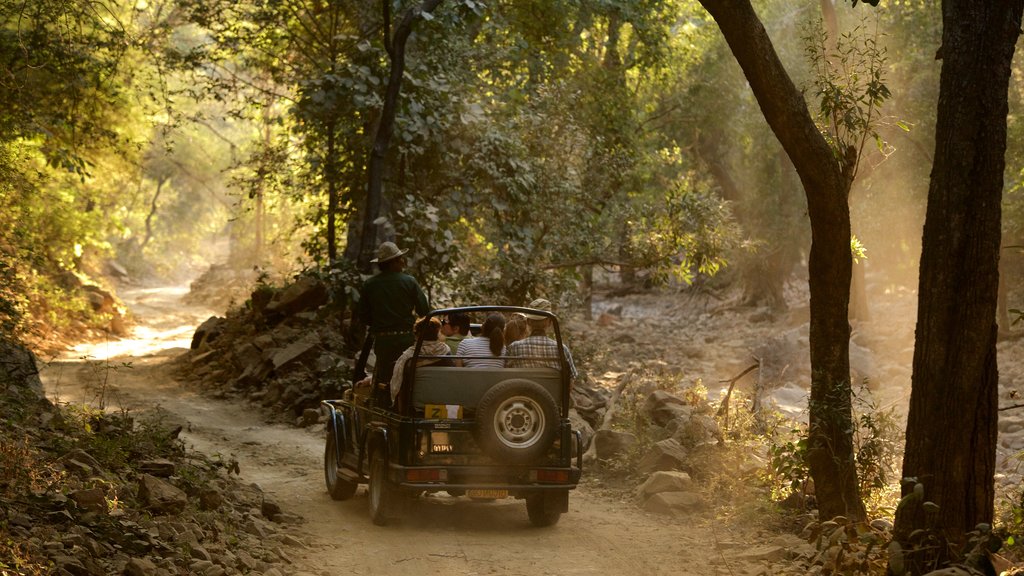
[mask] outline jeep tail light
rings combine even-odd
[[[567,483],[569,482],[569,472],[565,470],[534,469],[529,471],[529,481],[534,482]]]
[[[447,481],[448,477],[448,471],[445,469],[430,468],[432,469],[411,469],[406,471],[406,480],[409,482],[440,482]]]

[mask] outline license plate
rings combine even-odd
[[[426,404],[424,408],[424,414],[426,419],[462,419],[463,415],[463,409],[461,405],[450,405]]]
[[[470,498],[479,499],[504,499],[508,497],[508,490],[486,489],[470,489],[466,491],[466,495]]]

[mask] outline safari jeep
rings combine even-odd
[[[418,358],[438,358],[420,355],[422,341],[417,341],[414,357],[408,362],[397,401],[392,408],[387,393],[365,394],[354,385],[364,377],[370,343],[366,344],[354,370],[353,382],[340,399],[321,402],[328,417],[324,463],[326,487],[333,500],[353,498],[359,484],[368,483],[369,510],[372,521],[380,526],[397,517],[410,499],[425,493],[445,491],[452,495],[487,499],[524,498],[529,519],[534,526],[552,526],[568,508],[568,492],[576,487],[582,473],[582,442],[580,432],[572,430],[568,416],[570,397],[570,369],[562,351],[562,338],[556,316],[547,311],[505,306],[480,306],[436,310],[429,315],[442,317],[455,312],[482,316],[489,312],[536,314],[551,318],[554,338],[558,344],[560,368],[478,368],[418,365]]]

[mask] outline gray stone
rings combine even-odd
[[[187,495],[183,491],[169,483],[147,474],[143,474],[139,479],[138,497],[144,506],[158,513],[174,514],[182,512],[188,503]]]
[[[594,435],[593,440],[595,447],[595,452],[598,459],[606,460],[615,458],[628,452],[637,445],[638,441],[636,436],[632,433],[605,429],[597,431]]]
[[[156,574],[158,569],[156,565],[152,561],[147,558],[130,558],[126,564],[123,573],[126,576],[152,576]]]
[[[642,458],[637,467],[640,472],[647,474],[662,470],[679,470],[685,468],[687,460],[687,453],[677,440],[667,439],[658,442],[653,445],[648,453]]]
[[[326,286],[320,281],[310,276],[302,276],[294,283],[275,295],[267,306],[266,311],[273,314],[285,316],[308,310],[313,310],[326,303],[328,298]]]
[[[167,478],[175,474],[175,463],[169,460],[162,458],[144,461],[140,464],[139,468],[141,472],[162,478]]]
[[[581,434],[581,438],[584,451],[588,449],[589,445],[592,440],[594,433],[592,426],[574,409],[569,409],[569,419],[573,430],[578,430]]]
[[[204,510],[217,510],[223,503],[223,495],[219,490],[212,488],[205,488],[200,493],[200,507]]]
[[[785,559],[787,553],[785,547],[778,545],[769,544],[767,545],[760,545],[752,546],[742,551],[735,553],[734,558],[750,562],[756,562],[760,561],[775,562]]]
[[[285,348],[274,353],[271,360],[275,371],[295,362],[300,361],[308,355],[319,348],[320,342],[319,338],[315,333],[311,333],[299,340],[292,343]]]
[[[80,510],[99,513],[106,513],[107,507],[104,490],[100,488],[93,488],[91,489],[81,490],[70,494],[71,499],[75,502]]]
[[[202,323],[197,329],[193,336],[191,343],[190,348],[194,350],[198,349],[204,343],[211,343],[217,339],[223,332],[226,328],[227,322],[225,318],[213,316]]]
[[[642,507],[645,511],[662,514],[676,515],[690,513],[700,510],[705,507],[703,499],[700,494],[692,492],[663,492],[655,494],[646,500],[645,500]]]
[[[670,394],[663,390],[655,390],[646,399],[644,405],[644,412],[656,426],[665,427],[669,422],[678,418],[688,419],[692,413],[692,407],[688,406],[684,400]]]
[[[642,485],[637,488],[637,496],[643,501],[655,494],[666,492],[685,492],[693,490],[694,484],[688,473],[676,471],[658,471],[651,474],[648,478]]]

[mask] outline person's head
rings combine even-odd
[[[512,313],[505,325],[503,336],[505,345],[510,344],[527,336],[527,319],[522,313]]]
[[[414,332],[417,337],[425,341],[434,341],[439,339],[441,324],[440,320],[434,317],[422,318],[417,321],[414,326]]]
[[[406,262],[404,256],[409,251],[400,249],[392,242],[383,242],[378,248],[376,252],[376,257],[370,261],[376,263],[381,271],[401,271],[404,267]]]
[[[489,347],[492,354],[496,356],[500,356],[504,347],[504,331],[506,324],[505,317],[499,313],[490,313],[486,318],[481,328],[481,336],[485,337],[489,339]]]
[[[531,314],[527,313],[525,317],[527,321],[529,334],[545,334],[550,323],[550,317],[540,314]],[[547,299],[539,298],[532,301],[527,307],[541,311],[550,312],[552,308],[551,304]]]
[[[446,336],[460,335],[465,336],[469,334],[471,325],[470,318],[466,313],[454,313],[447,316],[447,319],[442,324],[442,333]]]

